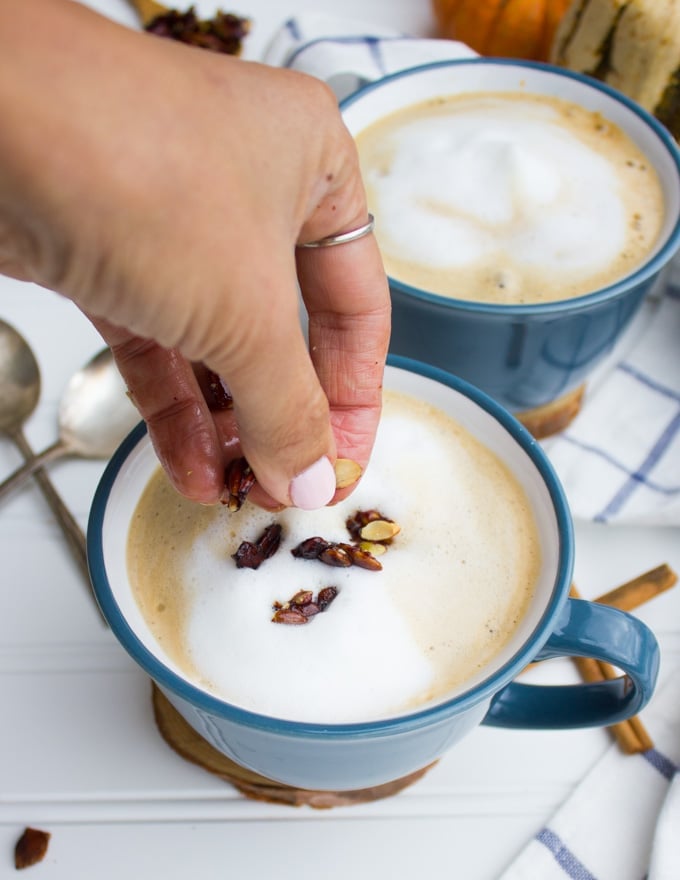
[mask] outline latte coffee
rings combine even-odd
[[[247,502],[237,512],[194,504],[174,492],[160,468],[147,485],[131,521],[127,551],[128,572],[137,603],[164,653],[196,684],[242,708],[279,718],[327,724],[364,721],[397,715],[457,690],[480,674],[509,641],[531,600],[542,561],[536,522],[525,492],[503,462],[454,420],[434,406],[397,392],[385,391],[384,409],[371,462],[353,495],[337,505],[313,512],[290,509],[272,515]],[[327,565],[319,559],[296,557],[291,551],[309,538],[319,537],[330,543],[357,546],[358,537],[346,525],[359,512],[377,511],[401,529],[390,541],[373,536],[372,551],[382,570]],[[242,541],[254,542],[274,522],[283,528],[279,549],[256,569],[237,567],[234,557]],[[273,620],[300,591],[310,591],[315,600],[330,586],[336,597],[300,626]]]
[[[477,92],[432,100],[400,110],[373,124],[356,135],[369,208],[376,218],[376,234],[388,275],[415,288],[460,299],[503,304],[532,303],[567,299],[596,291],[628,275],[652,252],[659,237],[664,211],[663,193],[653,166],[626,134],[603,116],[554,97],[513,93]]]

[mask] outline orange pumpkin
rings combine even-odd
[[[571,0],[431,0],[438,27],[438,36],[461,41],[482,55],[544,60],[548,58],[555,31]]]

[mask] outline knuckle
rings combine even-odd
[[[144,417],[150,429],[157,431],[170,426],[174,434],[181,433],[181,426],[185,425],[185,430],[191,431],[195,425],[201,424],[201,413],[199,404],[195,398],[187,396],[188,397],[174,397],[160,406],[145,413]]]
[[[268,444],[274,455],[278,456],[282,455],[296,466],[298,470],[308,465],[328,449],[328,437],[330,429],[330,417],[328,401],[320,387],[308,395],[299,405],[287,406],[283,412],[284,417],[271,427],[268,437]]]

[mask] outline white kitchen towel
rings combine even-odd
[[[680,786],[678,782],[678,767],[680,763],[680,669],[655,695],[643,715],[645,725],[654,742],[654,748],[642,754],[625,755],[617,744],[613,744],[571,795],[501,876],[498,880],[680,880]]]
[[[649,298],[619,350],[593,382],[586,383],[586,395],[580,414],[560,436],[543,443],[566,491],[573,516],[603,522],[680,525],[680,261],[676,261],[664,284]],[[269,63],[304,71],[325,80],[341,99],[364,83],[406,68],[436,60],[475,56],[474,52],[459,42],[411,37],[383,28],[369,28],[366,23],[321,15],[309,15],[289,20],[276,34],[263,60]]]
[[[586,384],[585,402],[579,415],[559,436],[543,444],[564,486],[575,517],[610,523],[622,522],[652,525],[680,525],[680,261],[676,258],[665,274],[661,297],[648,298],[645,308],[646,325],[628,352],[607,367],[607,372],[596,382]]]
[[[647,880],[677,880],[680,875],[680,772],[677,769],[665,798],[657,824],[653,842],[649,873]]]
[[[412,37],[390,28],[367,26],[366,22],[340,18],[319,13],[306,15],[288,20],[273,38],[263,60],[270,64],[303,71],[327,82],[340,100],[364,84],[405,68],[440,60],[455,58],[474,57],[478,54],[460,42]]]

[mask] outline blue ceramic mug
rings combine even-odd
[[[317,724],[272,718],[227,703],[193,683],[163,654],[133,597],[126,566],[127,531],[138,500],[158,463],[143,425],[138,426],[117,451],[106,470],[95,495],[88,530],[88,557],[95,594],[111,629],[130,656],[145,670],[188,723],[210,744],[239,765],[278,782],[305,789],[342,791],[365,788],[396,780],[427,766],[480,723],[517,728],[565,728],[608,725],[637,713],[651,697],[657,675],[658,646],[647,626],[628,614],[590,602],[568,598],[573,566],[573,539],[571,519],[562,490],[541,448],[522,426],[487,395],[438,369],[400,358],[390,358],[384,385],[426,401],[453,417],[501,459],[523,486],[538,525],[542,557],[535,595],[510,642],[495,659],[462,686],[435,701],[395,717],[350,724]],[[532,660],[571,655],[592,656],[611,663],[623,671],[621,678],[596,684],[541,686],[513,682]]]
[[[654,281],[680,244],[680,155],[676,143],[663,126],[631,100],[607,86],[585,76],[551,66],[518,60],[477,58],[439,62],[403,71],[364,86],[341,104],[344,121],[354,136],[393,112],[434,98],[470,92],[504,92],[553,96],[600,113],[628,134],[656,168],[665,197],[665,213],[658,243],[645,262],[626,277],[606,287],[572,299],[523,305],[486,303],[467,300],[463,289],[456,298],[441,296],[390,277],[393,317],[390,351],[438,366],[476,385],[517,415],[550,406],[562,398],[568,408],[570,399],[613,348],[632,321]],[[380,210],[369,202],[369,208],[376,216],[376,233],[380,242]],[[538,436],[552,431],[539,429]]]

